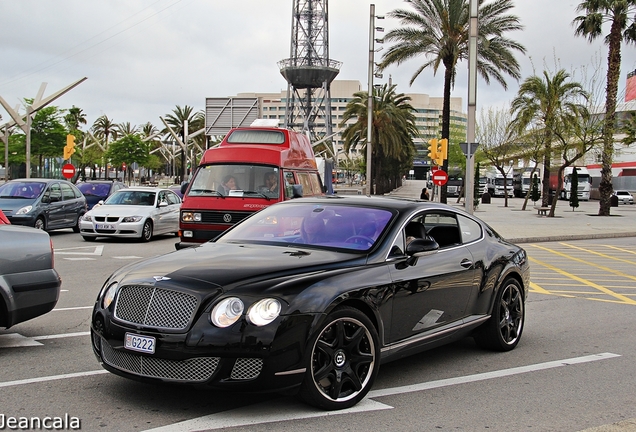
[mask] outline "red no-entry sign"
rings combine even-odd
[[[432,178],[434,184],[438,186],[442,186],[446,184],[448,180],[448,176],[446,172],[440,169],[434,172]]]
[[[73,177],[75,175],[76,171],[75,167],[71,164],[65,164],[62,168],[62,174],[65,178],[69,179]]]

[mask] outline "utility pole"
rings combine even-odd
[[[469,214],[473,214],[474,206],[473,202],[474,198],[474,160],[473,155],[477,145],[475,141],[476,98],[477,76],[477,52],[478,30],[478,14],[479,0],[469,0],[469,47],[468,64],[469,68],[468,93],[467,134],[467,148],[466,155],[467,159],[466,168],[466,174],[464,184],[465,208]]]

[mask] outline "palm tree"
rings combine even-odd
[[[108,148],[109,138],[117,139],[118,135],[118,128],[116,124],[105,115],[101,115],[93,124],[91,129],[95,136],[96,137],[103,140],[104,144],[104,149],[106,152]]]
[[[67,127],[71,132],[79,129],[80,124],[87,124],[86,116],[81,108],[75,107],[74,105],[68,110],[68,114],[64,115],[64,121]]]
[[[605,114],[603,132],[603,143],[601,181],[599,188],[600,199],[598,216],[610,216],[610,200],[612,193],[612,168],[614,148],[614,135],[616,122],[615,115],[621,58],[621,42],[632,43],[636,42],[636,0],[584,0],[577,6],[577,12],[582,12],[586,15],[577,16],[573,22],[576,26],[575,35],[587,37],[590,42],[603,34],[603,24],[610,23],[610,32],[604,37],[608,48]]]
[[[385,42],[397,42],[383,56],[379,68],[384,69],[392,64],[400,64],[408,60],[422,56],[427,59],[415,72],[410,81],[411,86],[424,69],[432,68],[435,75],[441,63],[445,67],[444,81],[441,138],[450,138],[450,102],[451,92],[455,82],[457,63],[468,58],[469,24],[469,0],[409,0],[415,11],[397,9],[391,12],[390,16],[400,19],[404,27],[389,31],[384,38]],[[480,0],[478,15],[479,29],[477,70],[488,84],[491,78],[497,81],[507,90],[507,84],[502,74],[507,74],[516,80],[520,79],[519,65],[514,56],[513,51],[525,53],[525,48],[520,44],[503,36],[507,32],[522,29],[518,17],[506,13],[513,8],[512,0],[495,0],[489,3]],[[446,202],[445,187],[442,193],[442,201]],[[445,160],[443,169],[448,170],[448,162]]]
[[[579,103],[589,97],[579,82],[569,82],[570,76],[565,70],[561,69],[552,77],[547,71],[543,71],[543,77],[534,75],[526,79],[521,85],[515,98],[511,104],[511,113],[516,115],[510,126],[522,135],[528,126],[532,126],[543,131],[543,160],[544,167],[542,185],[542,206],[546,207],[551,204],[548,197],[550,185],[550,169],[552,153],[552,142],[556,131],[564,125],[572,123],[585,108]],[[554,200],[558,200],[558,196],[555,192]]]
[[[396,85],[384,85],[373,90],[373,105],[372,142],[377,144],[372,147],[372,176],[375,180],[376,187],[375,194],[382,194],[390,190],[391,186],[395,187],[400,176],[400,169],[407,165],[411,165],[415,151],[413,139],[419,135],[415,122],[414,110],[410,103],[410,97],[395,91]],[[344,128],[342,136],[345,141],[344,148],[346,153],[360,145],[366,157],[368,119],[368,92],[358,92],[353,95],[353,99],[348,103],[339,127]],[[373,179],[367,179],[368,185],[374,185]],[[355,123],[346,124],[350,119],[356,119]],[[373,194],[372,187],[369,192]]]
[[[137,135],[138,133],[137,127],[133,125],[132,126],[130,122],[125,122],[117,124],[117,129],[119,137],[120,136],[124,136]]]
[[[166,115],[165,120],[172,130],[185,142],[184,129],[184,124],[186,120],[188,123],[188,132],[196,131],[204,127],[205,119],[204,113],[202,111],[194,112],[194,108],[186,105],[182,108],[181,106],[177,105],[172,114]],[[205,140],[204,135],[200,135],[194,138],[200,148],[205,147],[201,145],[201,140]],[[186,156],[182,149],[181,154],[181,163],[182,169],[184,169]],[[164,134],[169,134],[167,127],[161,132]]]

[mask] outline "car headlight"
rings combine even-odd
[[[257,326],[263,326],[268,324],[275,320],[279,315],[281,311],[281,304],[277,299],[267,298],[259,301],[251,305],[247,313],[247,317],[249,322]]]
[[[89,214],[87,213],[81,216],[81,220],[88,222],[92,222],[92,216]]]
[[[139,222],[143,217],[141,216],[130,216],[128,217],[124,217],[122,220],[123,223]]]
[[[108,287],[105,292],[102,301],[102,305],[104,309],[107,309],[112,303],[114,299],[117,290],[118,284],[116,281],[109,286]]]
[[[186,212],[184,211],[181,216],[182,221],[185,222],[200,222],[201,220],[201,213],[191,212]]]
[[[215,305],[210,314],[210,319],[215,326],[223,328],[227,327],[235,323],[241,316],[244,310],[244,304],[238,297],[230,297],[221,301],[216,305]]]
[[[21,215],[29,213],[32,209],[33,207],[32,205],[28,205],[28,206],[23,207],[16,211],[15,214],[17,215]]]

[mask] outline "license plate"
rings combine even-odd
[[[113,230],[115,229],[113,225],[107,224],[96,224],[96,229],[109,230]]]
[[[154,354],[155,350],[156,340],[154,337],[150,337],[142,336],[130,333],[125,334],[124,348],[131,350],[150,354]]]

